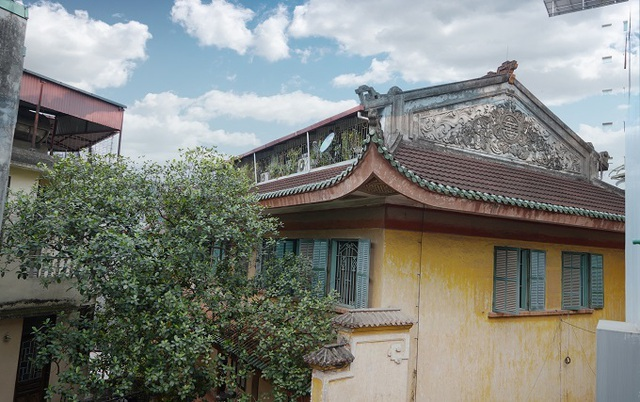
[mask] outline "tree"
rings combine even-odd
[[[19,266],[15,274],[25,279],[30,272],[39,272],[45,286],[52,281],[64,281],[80,294],[85,310],[66,313],[36,332],[42,346],[39,362],[51,361],[60,368],[59,383],[49,389],[49,395],[60,394],[72,401],[90,396],[96,399],[139,392],[159,400],[192,400],[213,387],[228,382],[223,363],[211,350],[216,344],[223,354],[233,349],[240,360],[249,362],[256,353],[278,353],[268,357],[263,375],[274,382],[276,397],[300,394],[308,390],[309,373],[300,356],[330,339],[330,298],[312,298],[308,283],[300,273],[308,269],[307,262],[289,257],[282,261],[265,258],[264,275],[250,279],[246,269],[255,258],[256,245],[277,232],[278,222],[263,213],[246,175],[213,151],[200,148],[182,153],[180,158],[163,165],[146,163],[139,167],[123,157],[88,155],[59,159],[52,169],[44,168],[43,179],[35,197],[29,194],[16,194],[7,206],[1,244],[2,275],[12,266]],[[255,336],[264,340],[256,350],[245,350],[231,344],[229,336],[252,323]],[[268,272],[281,272],[269,279]]]

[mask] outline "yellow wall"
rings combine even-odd
[[[10,166],[10,175],[11,179],[10,188],[11,192],[20,191],[20,190],[29,192],[36,181],[37,181],[41,174],[37,171],[14,167],[15,166]]]
[[[5,320],[0,320],[0,362],[3,362],[0,365],[0,402],[6,402],[13,401],[13,397],[17,372],[17,364],[19,357],[20,342],[22,333],[22,319],[7,319]],[[11,339],[4,340],[6,335]]]
[[[374,307],[399,307],[418,321],[411,334],[419,340],[411,345],[415,361],[417,352],[416,400],[593,400],[595,393],[595,329],[599,319],[624,320],[624,251],[618,250],[439,234],[385,230],[384,235],[384,257],[371,269],[378,287],[372,290]],[[493,280],[493,259],[495,245],[547,250],[546,310],[561,309],[561,251],[600,253],[604,255],[605,308],[590,314],[503,318],[488,318],[492,308]],[[569,365],[563,362],[568,355],[572,361]]]

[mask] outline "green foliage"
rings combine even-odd
[[[311,265],[309,261],[288,253],[283,259],[268,258],[263,262],[261,273],[253,283],[261,297],[250,298],[248,313],[243,317],[245,328],[255,327],[258,322],[257,335],[243,335],[258,341],[255,345],[255,353],[268,363],[262,372],[263,377],[269,380],[274,388],[274,400],[279,401],[286,401],[306,394],[309,390],[311,369],[302,360],[303,356],[323,344],[335,342],[335,335],[331,329],[332,306],[335,302],[335,297],[316,297],[311,288]]]
[[[17,193],[7,205],[1,245],[2,273],[18,265],[17,276],[25,278],[32,272],[39,272],[45,286],[52,281],[69,283],[87,308],[84,313],[62,314],[57,321],[38,331],[38,340],[44,347],[38,357],[40,363],[51,360],[59,369],[60,382],[49,390],[49,395],[60,394],[68,400],[78,400],[90,395],[96,398],[111,396],[116,397],[139,391],[158,400],[192,400],[228,379],[212,351],[214,346],[231,346],[228,337],[235,329],[251,324],[261,342],[256,350],[235,350],[242,362],[264,352],[268,362],[263,375],[274,382],[277,395],[298,395],[309,389],[309,369],[300,361],[302,355],[329,339],[329,300],[311,298],[310,292],[296,282],[304,262],[292,260],[270,262],[264,272],[280,271],[266,288],[264,280],[247,278],[247,268],[261,239],[277,232],[278,222],[264,215],[246,175],[210,149],[194,149],[163,166],[151,163],[137,166],[125,158],[88,155],[58,160],[53,169],[45,169],[37,197]],[[223,259],[213,258],[213,244],[224,244]]]

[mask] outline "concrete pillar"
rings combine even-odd
[[[13,139],[18,110],[20,85],[23,71],[24,47],[26,28],[27,10],[20,4],[7,0],[0,0],[0,230],[2,225],[6,196]]]

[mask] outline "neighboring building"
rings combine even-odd
[[[10,164],[9,191],[29,191],[40,178],[40,164],[51,165],[57,155],[84,150],[90,150],[121,132],[124,106],[74,88],[29,71],[25,70],[22,76],[19,107]],[[39,272],[31,272],[29,279],[18,279],[14,272],[9,271],[0,280],[0,401],[22,401],[43,400],[43,393],[50,381],[54,381],[56,376],[55,370],[37,368],[32,365],[30,359],[36,352],[37,345],[32,342],[31,329],[48,317],[55,319],[57,312],[78,308],[79,296],[69,289],[69,284],[52,284],[45,288],[40,284]]]
[[[312,400],[593,400],[595,396],[595,330],[599,319],[624,320],[624,191],[599,180],[599,173],[608,168],[608,156],[581,139],[515,78],[516,62],[505,62],[496,72],[477,79],[409,91],[392,88],[384,95],[365,85],[357,90],[362,105],[240,156],[240,163],[253,170],[261,203],[283,222],[281,247],[311,258],[317,284],[324,291],[337,290],[344,314],[335,320],[340,329],[339,341],[306,358],[314,368]]]

